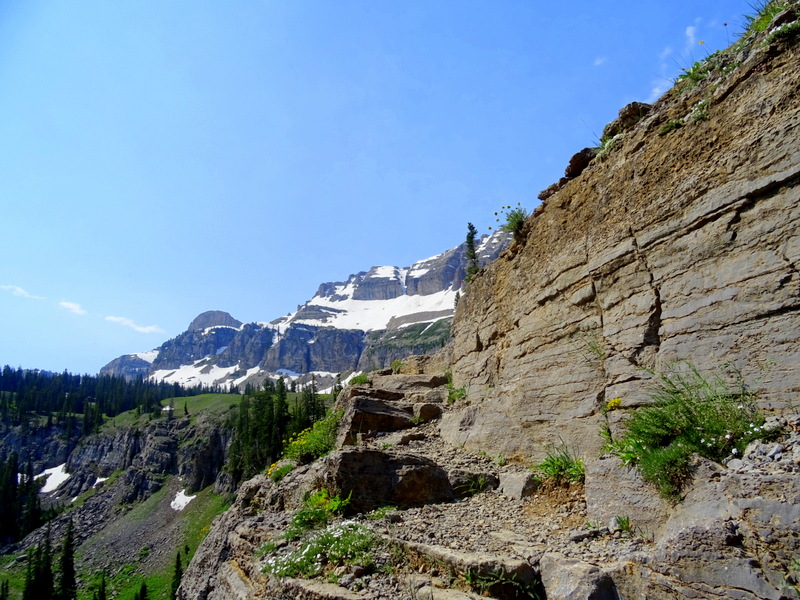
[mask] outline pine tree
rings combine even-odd
[[[133,600],[148,600],[148,591],[146,583],[142,582],[139,590],[134,596]]]
[[[59,600],[75,600],[77,596],[77,586],[74,561],[74,546],[73,523],[71,516],[68,521],[62,548],[62,552],[60,562],[60,569],[61,573],[58,594]]]
[[[101,573],[101,578],[98,590],[94,592],[93,596],[93,600],[107,600],[106,581],[106,575],[104,569]]]
[[[478,273],[479,269],[475,245],[475,238],[477,231],[474,225],[470,222],[468,225],[468,231],[466,239],[466,258],[467,262],[466,277],[466,281],[468,282]]]
[[[40,591],[36,596],[37,600],[52,600],[55,596],[55,591],[54,578],[52,568],[52,554],[50,530],[50,526],[48,523],[45,542],[45,546],[41,556],[41,560],[38,566],[37,580],[39,581]]]
[[[176,555],[174,570],[171,586],[171,591],[170,600],[176,600],[177,596],[177,592],[179,587],[182,576],[182,568],[181,555],[179,550]]]

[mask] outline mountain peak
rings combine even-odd
[[[244,324],[234,318],[228,313],[223,311],[214,310],[204,312],[197,316],[189,325],[188,331],[201,331],[210,327],[225,326],[239,328]]]

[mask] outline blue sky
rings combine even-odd
[[[181,332],[203,310],[225,310],[244,322],[273,320],[311,297],[320,282],[340,280],[374,265],[406,266],[463,242],[468,221],[485,233],[500,205],[519,203],[532,210],[539,192],[560,177],[572,153],[596,144],[602,128],[630,100],[652,101],[669,88],[681,69],[735,40],[750,9],[748,0],[573,2],[568,4],[525,1],[336,0],[119,2],[71,0],[4,0],[0,5],[0,329],[0,364],[92,374],[117,355],[151,349]]]

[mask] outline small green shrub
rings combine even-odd
[[[524,225],[529,214],[526,209],[522,208],[520,203],[517,203],[517,207],[512,208],[511,205],[506,206],[502,206],[500,211],[495,212],[496,220],[499,224],[504,217],[505,222],[498,226],[499,230],[512,234],[514,244],[521,244],[524,240]]]
[[[376,509],[370,512],[366,515],[368,519],[375,520],[379,520],[384,518],[389,512],[396,511],[398,507],[390,505],[387,505]]]
[[[662,137],[682,127],[683,125],[683,121],[679,119],[674,119],[665,123],[658,131],[658,135]]]
[[[767,37],[766,44],[771,44],[780,40],[793,38],[800,33],[800,20],[796,20],[790,23],[787,23],[773,30]]]
[[[324,418],[316,422],[310,427],[293,436],[284,450],[284,458],[294,460],[301,464],[305,464],[328,454],[335,446],[338,423],[343,415],[343,411],[330,411]]]
[[[466,481],[458,487],[460,492],[466,495],[475,495],[485,490],[489,486],[489,482],[485,476],[481,474],[477,475],[469,476]]]
[[[695,123],[708,120],[708,108],[709,102],[706,100],[702,100],[694,107],[689,115],[689,120]]]
[[[632,533],[632,528],[631,522],[629,516],[621,516],[617,515],[614,520],[617,528],[624,533]]]
[[[600,144],[596,155],[596,159],[600,162],[604,161],[615,146],[618,140],[618,136],[603,136],[600,140]]]
[[[451,404],[458,400],[465,398],[467,394],[465,387],[457,388],[453,388],[451,387],[448,391],[448,397],[447,401]]]
[[[350,495],[346,498],[341,498],[337,495],[330,498],[328,490],[323,489],[307,497],[302,508],[295,513],[286,532],[286,539],[297,539],[310,530],[325,526],[342,513],[349,502]]]
[[[399,374],[402,369],[404,364],[402,360],[398,359],[395,359],[391,364],[391,369],[393,374]]]
[[[483,596],[489,596],[503,598],[541,598],[543,590],[535,584],[517,581],[516,574],[509,574],[501,567],[499,570],[483,571],[468,568],[463,575],[465,583],[471,588]]]
[[[735,386],[730,385],[718,375],[704,376],[691,364],[682,370],[656,376],[657,385],[652,394],[653,404],[637,408],[625,424],[625,433],[621,438],[610,442],[606,449],[621,459],[625,465],[636,465],[644,479],[656,486],[663,497],[672,500],[679,499],[681,491],[692,478],[691,455],[695,453],[716,462],[730,456],[740,456],[747,444],[756,438],[769,439],[779,432],[763,429],[764,417],[757,408],[755,398],[738,375]]]
[[[573,482],[583,481],[585,470],[583,462],[572,454],[566,446],[562,445],[560,449],[553,447],[548,451],[546,457],[542,462],[535,466],[533,470],[545,479],[551,480],[556,483]]]
[[[268,475],[274,482],[279,483],[287,474],[293,470],[294,465],[289,464],[283,466],[272,469],[268,472]]]
[[[349,380],[349,385],[366,385],[370,383],[370,378],[365,374],[360,374],[353,377]]]
[[[501,467],[506,465],[508,462],[507,458],[504,455],[500,454],[491,459],[496,465]]]
[[[751,4],[751,8],[755,10],[755,15],[745,15],[745,34],[762,33],[767,29],[775,17],[781,12],[787,8],[788,4],[782,1],[768,0],[758,0],[755,4]]]

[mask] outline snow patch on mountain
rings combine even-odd
[[[208,365],[206,359],[201,359],[190,365],[183,365],[177,369],[166,369],[158,370],[150,375],[150,379],[157,382],[176,383],[186,386],[192,386],[201,385],[212,386],[219,382],[225,381],[239,369],[238,364],[230,367],[220,367],[216,365]]]
[[[150,363],[151,365],[157,357],[159,353],[159,349],[156,349],[145,352],[137,353],[131,355]]]
[[[365,331],[372,331],[386,329],[390,319],[426,312],[453,311],[457,291],[450,289],[427,295],[402,295],[392,299],[382,300],[352,300],[352,291],[346,295],[349,284],[340,292],[337,287],[336,294],[330,298],[316,296],[303,307],[319,307],[326,315],[322,318],[305,318],[292,316],[287,320],[297,323],[321,327],[334,327],[340,329],[359,329]]]
[[[374,268],[365,276],[368,278],[377,278],[394,279],[398,278],[398,268],[391,266],[379,266]]]
[[[46,482],[39,492],[44,493],[49,493],[54,491],[65,481],[72,475],[65,472],[66,462],[56,467],[46,469],[41,473],[35,476],[34,479],[37,479],[41,477],[47,477]]]

